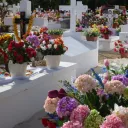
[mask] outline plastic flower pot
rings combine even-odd
[[[90,36],[92,37],[86,36],[86,40],[89,41],[97,41],[97,38],[99,37]]]
[[[20,64],[16,63],[15,64],[11,63],[8,63],[9,73],[10,71],[11,77],[15,78],[13,77],[25,77],[26,75],[27,63]]]
[[[109,39],[109,34],[105,34],[103,35],[104,39]]]
[[[54,69],[58,68],[60,63],[61,55],[49,55],[45,56],[45,57],[47,68]]]
[[[52,39],[61,38],[62,38],[62,35],[50,35]]]

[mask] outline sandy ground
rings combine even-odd
[[[40,120],[44,115],[45,117],[45,112],[43,111],[43,107],[42,110],[38,112],[29,119],[28,120],[21,123],[15,126],[14,128],[44,128],[41,123],[41,120]],[[104,59],[107,59],[105,58],[109,59],[113,59],[111,60],[115,59],[120,58],[120,55],[116,53],[115,53],[112,51],[108,52],[99,52],[99,66],[94,69],[97,71],[99,71],[100,68],[103,64]]]

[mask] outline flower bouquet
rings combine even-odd
[[[100,29],[101,34],[103,35],[104,39],[109,39],[109,37],[112,33],[107,26],[102,26]]]
[[[53,40],[53,39],[51,40],[45,37],[43,41],[40,45],[38,49],[38,51],[42,53],[43,56],[45,56],[47,66],[50,68],[57,68],[59,66],[60,60],[61,55],[65,53],[68,49],[64,44],[63,40],[61,38],[57,38]]]
[[[50,35],[52,39],[59,38],[61,38],[63,34],[63,30],[59,29],[55,29],[51,30],[48,30],[48,34]]]
[[[119,37],[119,33],[121,32],[121,27],[120,27],[116,28],[117,37],[118,35]]]
[[[63,89],[62,87],[60,90],[53,90],[48,92],[48,95],[46,100],[45,101],[44,105],[45,113],[46,111],[48,116],[42,119],[42,123],[45,127],[54,128],[58,127],[65,128],[75,128],[73,127],[80,128],[109,128],[111,125],[111,128],[127,128],[128,126],[128,88],[128,66],[122,66],[118,69],[112,69],[114,68],[110,65],[108,60],[105,60],[105,64],[106,68],[103,69],[107,71],[105,73],[100,75],[95,72],[93,68],[92,70],[93,74],[92,76],[86,74],[82,75],[75,79],[72,79],[72,83],[71,84],[67,81],[60,81],[62,84]]]
[[[114,45],[115,45],[114,51],[116,52],[120,52],[119,53],[121,56],[121,58],[128,58],[128,44],[126,43],[124,42],[126,41],[122,41],[118,40],[119,41],[116,41]]]
[[[99,31],[98,27],[92,27],[94,28],[90,28],[84,31],[84,36],[86,36],[87,41],[97,41],[98,36],[100,35],[100,31]]]
[[[34,58],[36,56],[36,52],[35,49],[32,48],[30,44],[22,42],[18,42],[18,43],[14,41],[10,41],[9,45],[8,46],[7,56],[8,58],[8,65],[10,73],[12,77],[16,77],[21,76],[19,77],[25,76],[27,66],[28,62],[31,62],[32,58]]]
[[[4,34],[0,35],[0,48],[1,52],[0,53],[1,59],[0,60],[0,64],[5,64],[6,70],[7,71],[8,71],[7,60],[7,54],[6,56],[8,46],[10,41],[14,39],[14,36],[9,34]]]

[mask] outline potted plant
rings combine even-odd
[[[115,42],[115,46],[114,51],[119,53],[121,56],[121,58],[128,58],[128,48],[126,43],[126,46],[124,41],[122,41],[119,40]]]
[[[119,26],[117,29],[116,27],[116,33],[118,37],[120,32],[121,32],[121,28]]]
[[[4,51],[0,53],[3,55],[1,55],[0,64],[5,64],[5,68],[8,73],[9,69],[8,71],[8,64],[6,60],[5,62],[6,58],[5,60],[6,56],[4,59],[4,57],[7,52],[7,50],[10,40],[11,42],[14,38],[14,35],[8,34],[1,34],[0,37],[0,47],[1,51]],[[2,54],[3,52],[4,54]]]
[[[8,46],[8,53],[7,51],[8,59],[8,65],[10,73],[12,77],[24,77],[26,74],[26,70],[28,62],[31,62],[31,59],[36,56],[36,52],[29,44],[22,42],[18,42],[18,43],[14,41],[10,41],[9,45]]]
[[[84,36],[86,36],[86,40],[89,41],[97,41],[97,39],[100,34],[99,30],[96,28],[90,28],[84,31]]]
[[[45,58],[47,66],[47,67],[52,69],[53,67],[53,69],[58,68],[60,61],[61,55],[65,53],[68,49],[64,44],[63,40],[61,38],[57,38],[53,40],[44,40],[40,45],[38,49],[38,51],[42,53],[42,54]]]
[[[103,35],[104,39],[109,39],[109,37],[112,33],[107,26],[102,26],[100,29],[101,34]]]
[[[59,29],[54,29],[52,30],[48,30],[48,34],[50,35],[52,39],[61,38],[63,34],[63,30]]]

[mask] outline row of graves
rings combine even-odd
[[[81,39],[80,33],[76,33],[75,30],[76,26],[75,19],[76,14],[74,14],[76,5],[74,1],[71,2],[70,17],[70,29],[64,32],[61,30],[55,29],[51,29],[45,22],[46,19],[48,21],[47,17],[43,17],[36,13],[31,11],[31,2],[27,0],[21,0],[20,5],[19,3],[20,9],[19,7],[20,14],[16,13],[15,15],[4,17],[4,25],[12,26],[13,32],[5,34],[1,33],[1,41],[0,52],[2,56],[0,58],[2,64],[0,70],[1,73],[0,78],[0,97],[2,102],[0,106],[1,114],[0,123],[0,127],[6,128],[10,128],[19,123],[31,117],[37,111],[41,110],[42,106],[42,101],[44,101],[48,91],[53,89],[57,87],[59,80],[70,80],[71,76],[75,77],[86,72],[92,67],[98,66],[98,51],[96,42],[91,42],[91,43]],[[39,31],[31,31],[33,26],[38,26]],[[94,58],[89,61],[83,61],[89,58]],[[15,118],[11,118],[12,114]],[[5,124],[5,117],[7,122]],[[3,59],[4,63],[2,63]],[[53,25],[54,28],[54,22]],[[32,61],[32,63],[29,62]]]
[[[0,71],[0,102],[1,100],[0,109],[0,128],[13,128],[17,124],[28,119],[37,112],[42,109],[42,103],[46,99],[48,90],[54,90],[51,94],[57,93],[57,95],[65,94],[67,90],[60,90],[60,92],[57,91],[58,87],[58,81],[62,80],[73,81],[73,79],[86,72],[92,68],[98,66],[98,51],[109,51],[113,49],[121,54],[121,57],[127,57],[127,51],[128,32],[127,30],[128,26],[126,20],[127,16],[121,10],[116,8],[116,12],[118,9],[118,14],[114,15],[114,9],[110,9],[107,13],[102,16],[91,11],[88,12],[88,7],[83,5],[81,1],[72,0],[70,6],[65,6],[61,5],[59,8],[60,12],[51,10],[45,12],[40,6],[33,12],[31,12],[31,2],[28,0],[21,0],[20,4],[11,6],[7,9],[13,13],[7,15],[1,19],[3,25],[11,26],[10,33],[1,31],[0,40],[0,64],[1,62]],[[92,77],[88,75],[80,78],[80,83],[86,84],[87,80],[87,86],[92,86],[96,84]],[[97,73],[92,69],[92,71],[94,74],[95,78],[99,83],[104,88],[103,82]],[[124,22],[113,28],[114,21],[118,22],[119,19]],[[117,36],[115,31],[121,29],[121,32]],[[68,86],[71,87],[67,82],[65,85],[69,90]],[[76,89],[82,88],[76,86]],[[53,123],[51,128],[55,127]],[[57,96],[53,97],[48,98],[57,98]],[[100,19],[101,23],[97,23]],[[62,28],[70,28],[65,30]],[[82,96],[83,94],[81,93],[78,94]],[[82,128],[81,124],[78,125]],[[83,90],[86,89],[83,86]],[[61,95],[59,98],[62,99]],[[77,90],[81,92],[82,90]],[[50,107],[50,104],[47,105]],[[66,100],[70,103],[70,101]],[[49,111],[45,111],[49,113]],[[62,121],[60,124],[62,125]]]

